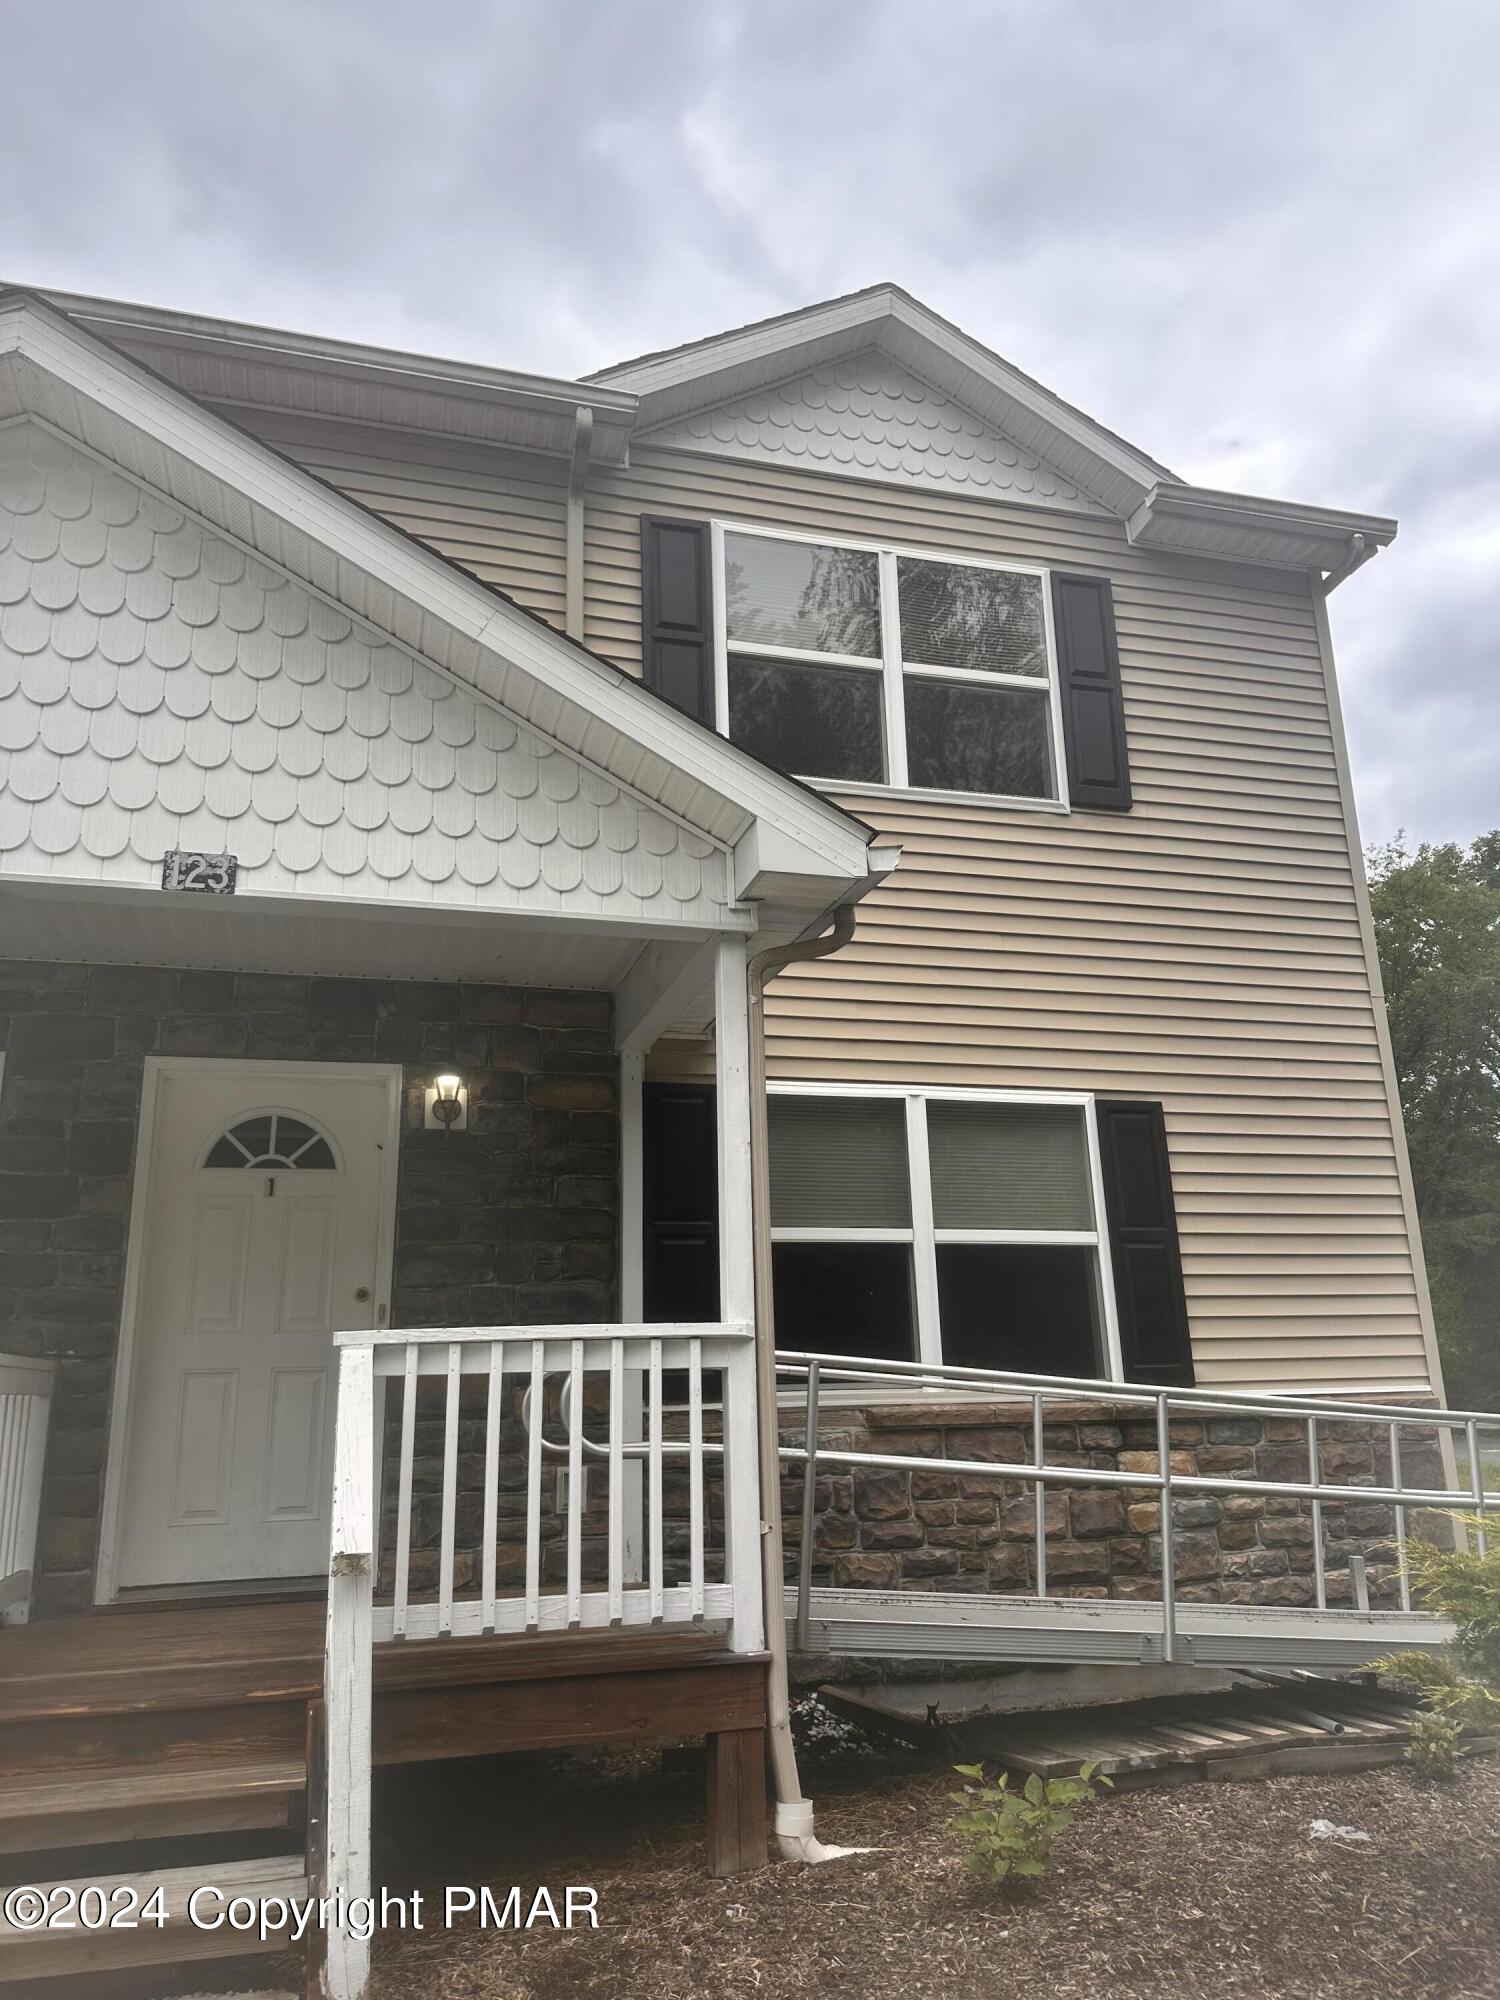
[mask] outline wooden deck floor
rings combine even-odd
[[[0,1629],[0,1724],[96,1713],[203,1707],[235,1702],[314,1699],[322,1690],[325,1606],[307,1600],[218,1606],[154,1604],[148,1608],[100,1612]],[[734,1664],[719,1634],[688,1627],[540,1635],[508,1635],[383,1643],[375,1648],[376,1692],[416,1691],[474,1684],[636,1673]]]

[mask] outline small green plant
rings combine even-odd
[[[1484,1554],[1479,1553],[1480,1532],[1492,1524],[1475,1516],[1457,1516],[1456,1524],[1466,1530],[1470,1546],[1445,1547],[1415,1539],[1406,1546],[1406,1569],[1425,1608],[1452,1619],[1457,1631],[1454,1639],[1440,1654],[1400,1653],[1376,1662],[1378,1669],[1414,1689],[1421,1696],[1423,1711],[1415,1716],[1407,1758],[1419,1776],[1445,1780],[1456,1776],[1465,1730],[1484,1736],[1500,1735],[1500,1535],[1493,1538]]]
[[[999,1884],[1010,1876],[1036,1878],[1046,1873],[1053,1840],[1070,1826],[1078,1806],[1095,1798],[1100,1787],[1112,1787],[1112,1779],[1098,1775],[1097,1763],[1085,1763],[1076,1777],[1045,1779],[1032,1773],[1020,1789],[1012,1789],[1009,1772],[1001,1771],[995,1781],[987,1782],[983,1764],[955,1765],[958,1774],[973,1781],[949,1796],[961,1809],[954,1817],[953,1826],[966,1844],[965,1866],[988,1881]]]
[[[1413,1718],[1411,1737],[1404,1755],[1418,1777],[1433,1782],[1450,1782],[1457,1778],[1459,1759],[1463,1753],[1461,1725],[1448,1715],[1425,1709]]]

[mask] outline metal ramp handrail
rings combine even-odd
[[[1174,1569],[1175,1499],[1191,1494],[1293,1497],[1311,1502],[1316,1611],[1337,1618],[1349,1615],[1328,1605],[1323,1516],[1325,1502],[1385,1505],[1394,1509],[1401,1612],[1415,1618],[1405,1554],[1409,1509],[1477,1514],[1479,1552],[1487,1550],[1486,1515],[1500,1505],[1500,1495],[1486,1495],[1480,1447],[1481,1432],[1500,1431],[1500,1414],[1427,1406],[1365,1404],[1316,1398],[1129,1384],[916,1362],[908,1363],[812,1353],[778,1353],[778,1375],[806,1383],[803,1443],[779,1447],[783,1464],[803,1467],[802,1528],[796,1596],[796,1644],[804,1652],[811,1646],[816,1475],[825,1466],[991,1477],[1033,1485],[1035,1496],[1035,1604],[1047,1603],[1046,1496],[1052,1485],[1123,1488],[1156,1493],[1159,1502],[1161,1555],[1160,1658],[1169,1663],[1178,1657],[1179,1612]],[[946,1390],[1024,1405],[1030,1412],[1031,1458],[1015,1461],[956,1459],[824,1447],[820,1442],[821,1396],[830,1382],[846,1389]],[[1173,1471],[1171,1429],[1174,1412],[1255,1416],[1302,1422],[1310,1477],[1303,1481]],[[1047,1464],[1045,1453],[1046,1407],[1049,1399],[1136,1404],[1153,1416],[1156,1468],[1125,1470]],[[1386,1427],[1392,1483],[1331,1483],[1322,1478],[1319,1424],[1331,1420]],[[1449,1438],[1460,1431],[1466,1440],[1470,1489],[1414,1487],[1403,1478],[1401,1448],[1404,1425]],[[1355,1615],[1371,1616],[1362,1556],[1350,1556]],[[951,1593],[950,1603],[994,1602],[989,1593]],[[899,1593],[890,1593],[891,1607],[899,1609]]]

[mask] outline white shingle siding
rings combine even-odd
[[[779,386],[674,421],[644,435],[651,443],[782,462],[788,465],[882,480],[904,481],[1070,509],[1093,507],[1063,475],[887,356],[873,349],[862,355],[821,365]]]
[[[235,852],[242,889],[687,923],[715,922],[728,904],[727,854],[588,766],[121,475],[31,424],[0,427],[0,870],[150,886],[169,848]]]

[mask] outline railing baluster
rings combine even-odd
[[[1326,1579],[1322,1500],[1315,1497],[1311,1503],[1311,1515],[1314,1550],[1315,1597],[1317,1609],[1327,1609]],[[1306,1424],[1309,1473],[1309,1483],[1315,1486],[1322,1485],[1317,1416],[1309,1416]]]
[[[544,1342],[534,1339],[531,1345],[530,1404],[526,1497],[526,1552],[525,1621],[527,1630],[537,1630],[540,1624],[542,1439],[545,1416]]]
[[[492,1340],[489,1351],[482,1516],[482,1607],[483,1629],[487,1633],[494,1629],[498,1529],[497,1525],[500,1427],[504,1392],[504,1348],[502,1343]]]
[[[1046,1504],[1047,1494],[1046,1482],[1037,1477],[1034,1484],[1036,1593],[1039,1600],[1047,1596]],[[1039,1470],[1044,1463],[1045,1431],[1042,1391],[1033,1395],[1033,1463]]]
[[[26,1622],[30,1615],[50,1410],[57,1368],[52,1361],[0,1352],[0,1623]]]
[[[417,1392],[418,1350],[415,1344],[408,1344],[404,1356],[396,1541],[396,1554],[393,1617],[393,1635],[397,1638],[406,1636],[408,1611],[416,1396]]]
[[[663,1425],[661,1340],[654,1336],[650,1342],[648,1431],[649,1447],[649,1586],[651,1623],[661,1623],[664,1614],[663,1593]]]
[[[583,1341],[575,1340],[571,1343],[568,1385],[568,1469],[566,1530],[567,1552],[567,1623],[570,1630],[581,1626],[582,1564],[582,1528],[584,1508],[582,1457],[582,1443],[585,1412],[583,1406]]]
[[[704,1451],[701,1340],[692,1337],[689,1342],[689,1487],[690,1509],[690,1618],[700,1622],[704,1614]]]
[[[1157,1442],[1160,1480],[1160,1511],[1162,1600],[1162,1656],[1164,1662],[1172,1662],[1176,1656],[1176,1630],[1174,1536],[1169,1405],[1165,1393],[1157,1395]]]
[[[1404,1611],[1410,1611],[1412,1603],[1410,1581],[1406,1563],[1407,1508],[1398,1500],[1395,1506],[1396,1537],[1395,1542],[1399,1571],[1400,1604]],[[1391,1486],[1398,1494],[1404,1490],[1401,1466],[1400,1423],[1393,1419],[1389,1426],[1391,1473]]]
[[[1477,1552],[1483,1558],[1488,1552],[1488,1539],[1485,1525],[1486,1497],[1479,1433],[1477,1421],[1470,1418],[1465,1427],[1469,1457],[1472,1495],[1474,1508],[1479,1518],[1479,1525],[1476,1532]]]
[[[23,1466],[30,1452],[30,1399],[16,1394],[0,1395],[0,1581],[23,1567],[20,1561],[20,1493]]]
[[[453,1603],[459,1411],[462,1353],[460,1342],[449,1342],[447,1359],[439,1586],[439,1633],[451,1632]]]
[[[625,1531],[624,1452],[624,1342],[617,1338],[610,1341],[609,1381],[608,1604],[609,1621],[612,1626],[622,1623]]]

